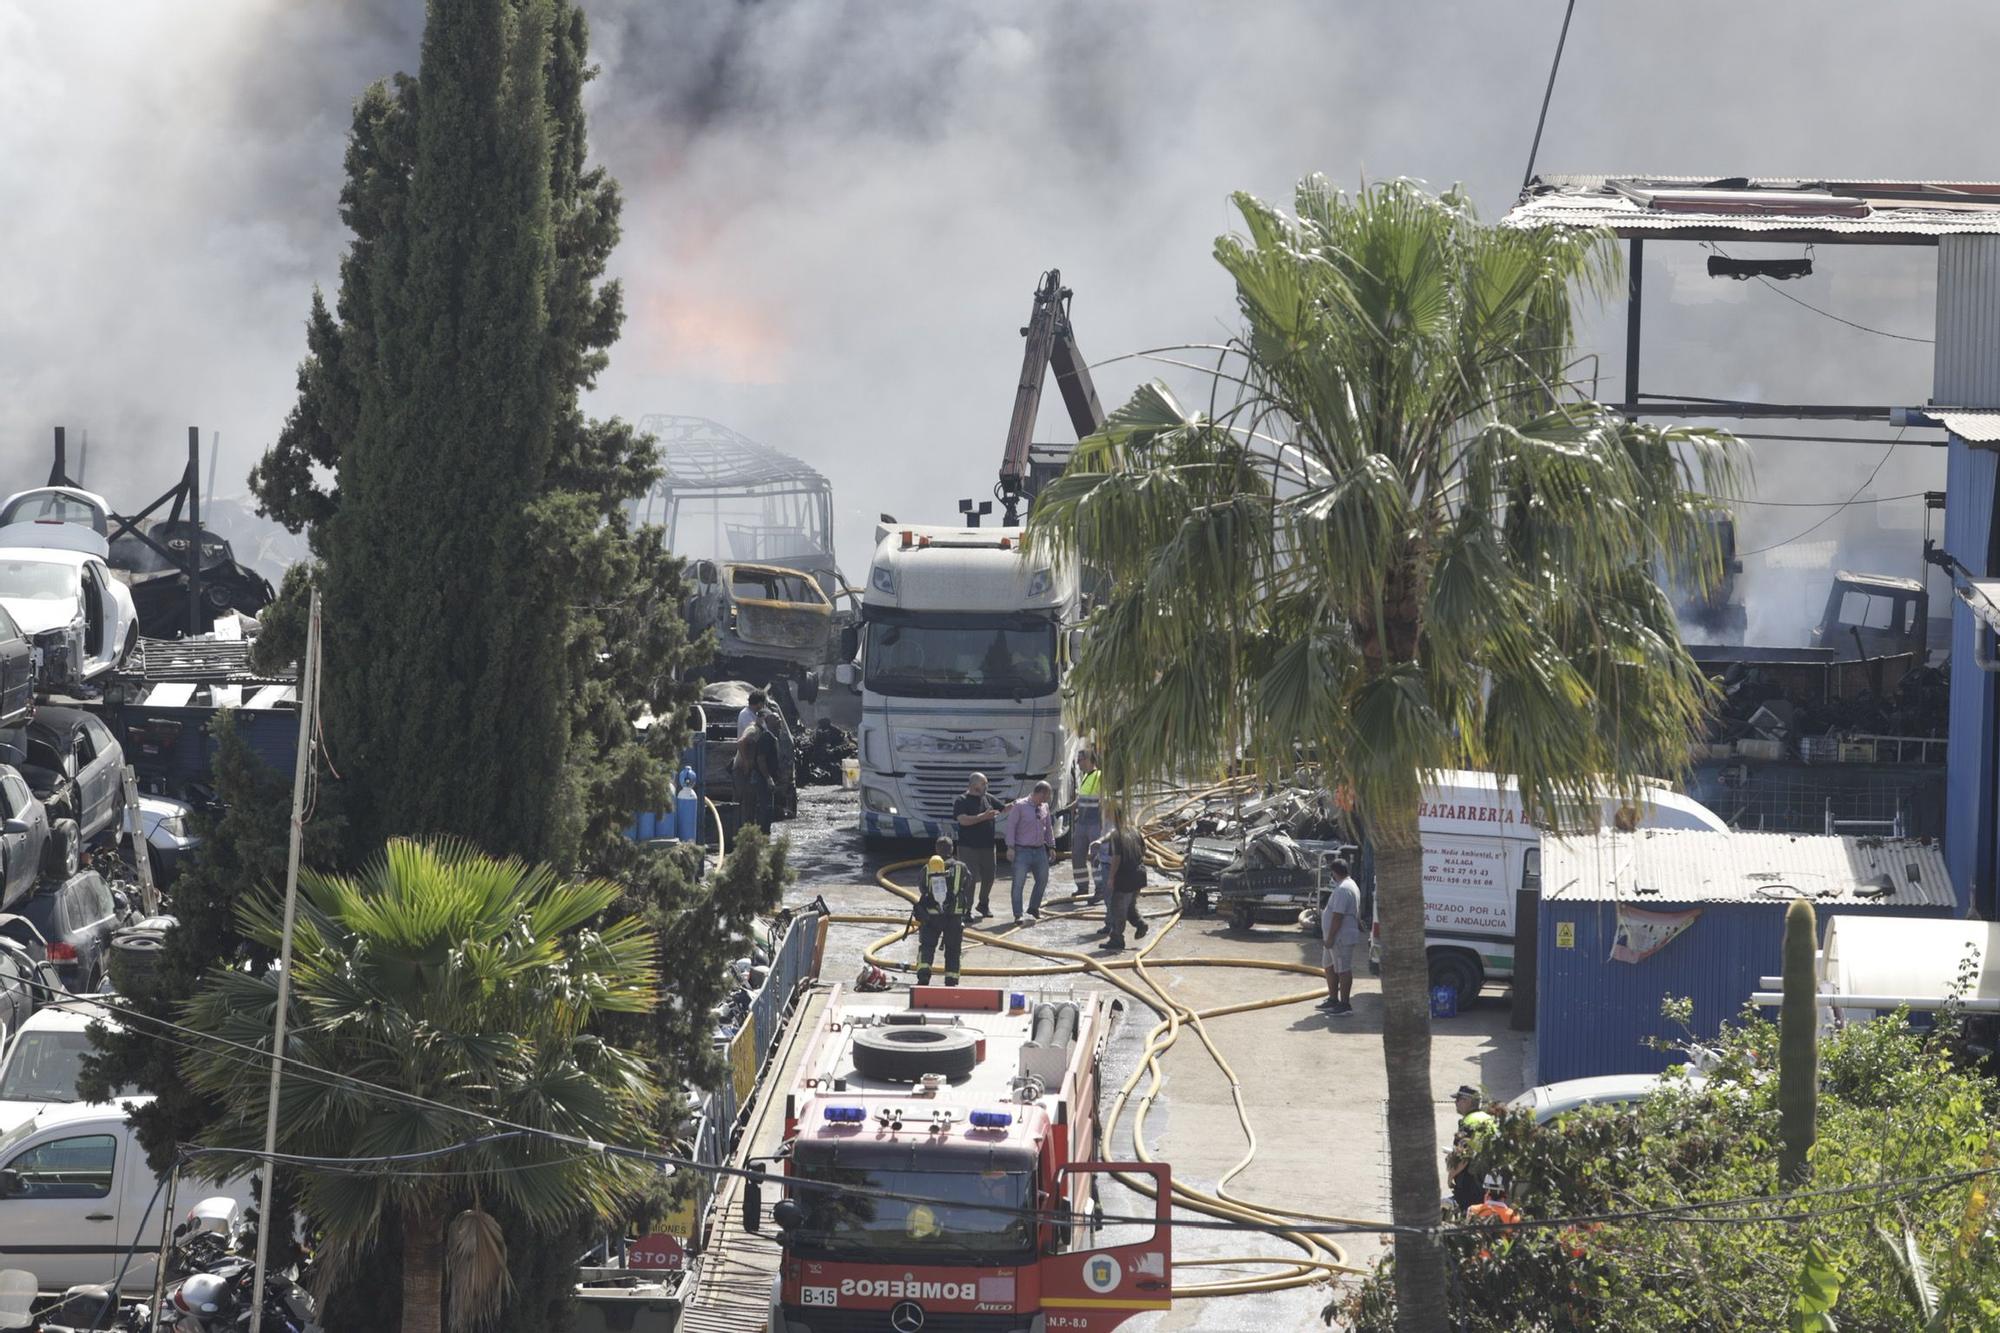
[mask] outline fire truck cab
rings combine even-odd
[[[1166,1165],[1099,1161],[1099,1070],[1117,1007],[1098,992],[1030,992],[918,986],[904,992],[832,995],[787,1094],[785,1141],[776,1156],[788,1184],[772,1211],[783,1248],[769,1329],[784,1333],[1104,1333],[1139,1312],[1171,1306],[1171,1181]],[[1097,1195],[1100,1178],[1115,1172],[1148,1188],[1153,1200],[1134,1193],[1117,1211],[1151,1220],[1103,1228]],[[760,1190],[745,1191],[745,1226],[753,1228]]]

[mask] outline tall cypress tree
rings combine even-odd
[[[620,290],[603,275],[620,230],[617,184],[588,161],[582,93],[589,76],[586,21],[572,0],[430,0],[419,72],[368,88],[355,104],[339,204],[352,235],[333,308],[314,293],[295,407],[250,478],[263,512],[311,536],[316,568],[289,577],[261,648],[283,645],[310,580],[324,590],[325,735],[347,822],[343,849],[325,863],[353,865],[398,833],[465,836],[483,848],[618,878],[629,890],[620,910],[643,913],[659,928],[661,969],[680,1002],[608,1034],[655,1056],[667,1087],[714,1080],[708,1010],[721,996],[720,967],[749,916],[772,906],[786,873],[783,852],[748,834],[721,875],[698,884],[682,859],[640,849],[618,836],[633,809],[664,808],[681,733],[673,724],[636,728],[640,716],[683,717],[692,692],[683,677],[709,650],[688,640],[680,614],[680,567],[655,528],[632,528],[624,505],[659,477],[654,441],[621,422],[589,420],[580,407],[623,323]],[[513,1255],[555,1260],[520,1268],[503,1327],[524,1332],[558,1326],[579,1237],[537,1237],[535,1219],[504,1216]],[[346,1317],[389,1319],[366,1309],[366,1282],[341,1298]],[[368,1273],[375,1286],[393,1275],[393,1246]]]
[[[362,852],[395,833],[460,834],[487,848],[571,865],[595,859],[630,810],[665,796],[667,737],[652,754],[630,725],[640,707],[671,717],[681,702],[676,671],[694,657],[678,616],[678,571],[655,532],[631,530],[623,506],[658,475],[652,443],[622,423],[590,421],[579,408],[623,322],[620,289],[602,276],[620,229],[617,184],[588,162],[581,94],[589,75],[585,19],[568,0],[431,0],[419,75],[368,89],[356,107],[340,203],[355,240],[343,262],[336,311],[314,296],[297,406],[251,478],[263,510],[295,529],[310,525],[326,603],[326,729],[332,761],[348,779],[351,846]]]

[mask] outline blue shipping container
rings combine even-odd
[[[1813,897],[1821,922],[1834,915],[1956,916],[1956,903],[1937,843],[1752,833],[1715,834],[1677,832],[1544,841],[1544,894],[1539,913],[1537,1078],[1542,1084],[1598,1075],[1656,1072],[1686,1059],[1675,1047],[1690,1034],[1660,1012],[1666,999],[1685,996],[1693,1001],[1692,1037],[1709,1041],[1781,965],[1784,916],[1792,897]]]

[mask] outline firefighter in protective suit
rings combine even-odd
[[[932,964],[940,938],[944,944],[945,986],[957,986],[960,981],[960,964],[964,927],[973,917],[973,885],[970,868],[954,857],[955,845],[949,837],[938,838],[935,852],[926,865],[914,910],[919,932],[919,952],[918,985],[930,983]]]

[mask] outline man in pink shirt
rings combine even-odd
[[[1012,865],[1012,900],[1014,923],[1018,926],[1024,919],[1022,893],[1027,876],[1032,872],[1036,881],[1024,918],[1031,923],[1037,919],[1050,876],[1050,856],[1053,843],[1052,786],[1043,780],[1035,784],[1028,796],[1018,799],[1008,807],[1002,830]]]

